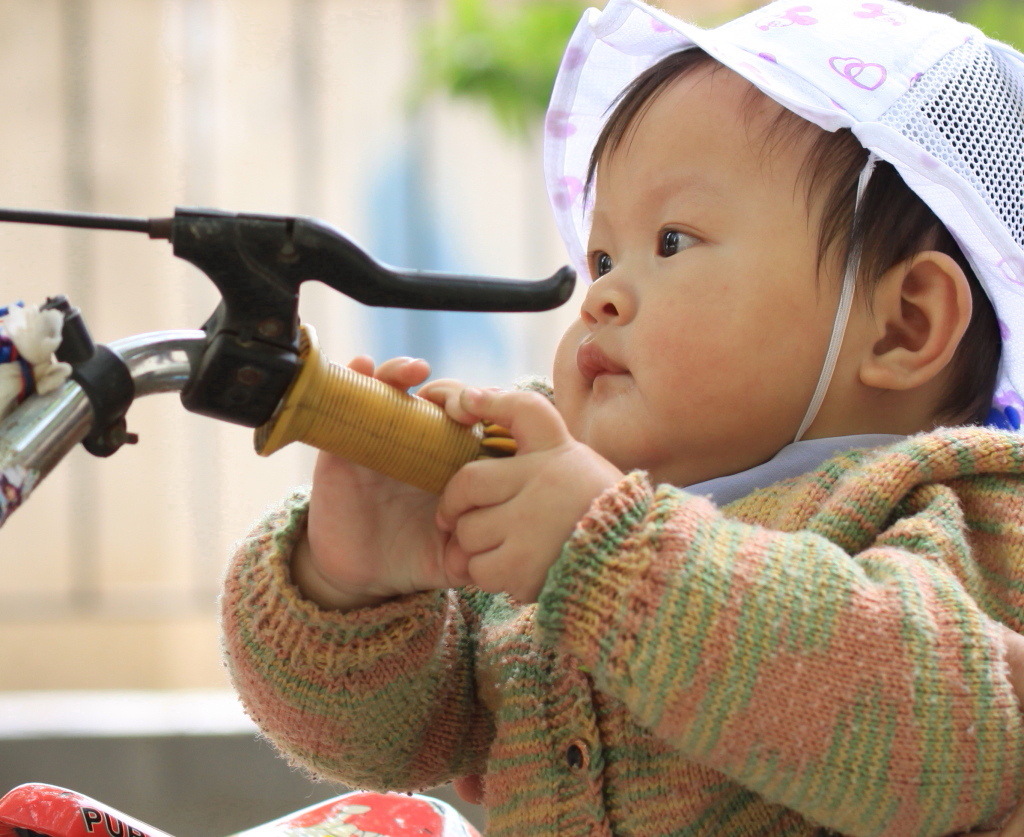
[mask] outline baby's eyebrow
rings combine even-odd
[[[719,207],[729,202],[729,196],[733,193],[732,189],[710,177],[706,173],[695,170],[689,170],[685,172],[670,175],[648,190],[636,189],[636,200],[645,207],[656,212],[661,212],[669,202],[677,198],[681,193],[685,193],[687,203],[698,204],[702,212],[706,212],[709,207]],[[607,233],[612,233],[611,228],[607,226],[608,216],[599,199],[599,190],[593,202],[590,217],[590,233],[588,237],[588,249],[596,228],[601,227]]]
[[[646,205],[659,206],[683,192],[688,198],[694,198],[709,203],[720,203],[726,200],[732,191],[701,172],[692,171],[684,174],[668,177],[648,190],[641,188],[637,190],[638,196]],[[594,217],[604,214],[599,201],[594,200]]]
[[[670,177],[652,189],[648,196],[650,200],[662,202],[681,193],[685,194],[690,197],[716,202],[722,201],[728,194],[721,185],[701,172],[694,171],[674,177]]]

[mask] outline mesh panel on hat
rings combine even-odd
[[[1024,143],[1021,138],[1024,121],[1024,91],[1019,72],[1010,68],[1007,58],[988,49],[985,44],[972,40],[953,50],[930,69],[882,116],[881,121],[911,139],[935,159],[951,169],[973,186],[1005,226],[1019,246],[1024,247]]]

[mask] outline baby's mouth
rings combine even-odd
[[[591,339],[581,344],[577,352],[577,366],[582,376],[591,383],[603,375],[616,375],[629,373],[627,369],[609,358]]]

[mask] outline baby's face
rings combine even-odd
[[[748,83],[726,69],[712,74],[703,69],[668,86],[598,169],[595,208],[588,249],[592,282],[578,318],[561,340],[554,364],[555,400],[572,433],[624,470],[646,468],[657,481],[685,485],[743,470],[769,459],[794,436],[810,400],[824,358],[839,293],[839,281],[828,274],[817,278],[818,211],[807,207],[805,183],[799,177],[810,139],[765,145],[762,134],[777,106],[760,96],[752,109]]]

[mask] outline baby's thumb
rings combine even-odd
[[[527,453],[557,447],[571,438],[563,420],[552,403],[546,398],[538,393],[523,391],[502,392],[468,388],[461,393],[461,405],[465,410],[481,419],[507,428],[516,442],[519,453]]]

